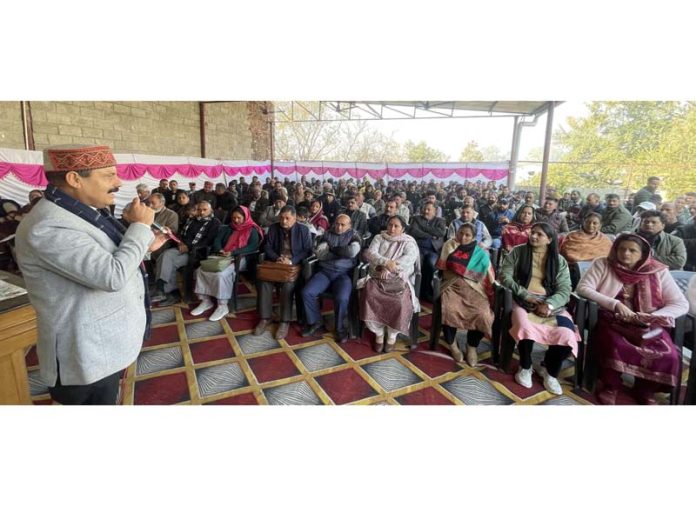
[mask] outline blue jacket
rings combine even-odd
[[[291,260],[293,265],[300,264],[303,260],[311,255],[313,246],[311,234],[308,228],[296,222],[290,229],[290,240],[292,256]],[[266,242],[264,247],[265,259],[271,261],[276,261],[282,253],[283,231],[279,223],[274,223],[269,228]]]

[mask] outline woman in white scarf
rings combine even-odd
[[[360,299],[360,318],[376,336],[374,348],[377,353],[394,351],[398,333],[408,334],[412,313],[420,311],[420,305],[415,293],[415,275],[420,269],[420,259],[418,246],[414,238],[405,234],[406,224],[400,216],[394,216],[388,221],[386,231],[375,237],[365,255],[369,263],[369,275],[361,280],[358,286],[361,290]]]

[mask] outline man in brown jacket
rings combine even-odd
[[[179,227],[179,218],[178,214],[165,206],[165,196],[160,193],[152,193],[148,200],[148,203],[155,213],[154,221],[161,226],[169,228],[174,234],[177,234]],[[160,255],[167,249],[173,246],[173,241],[170,240],[161,248],[153,252],[151,258],[155,262]]]

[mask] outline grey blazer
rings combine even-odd
[[[132,224],[127,230],[118,248],[104,232],[89,223],[46,199],[42,199],[22,221],[17,229],[15,242],[18,262],[25,280],[29,297],[37,314],[38,328],[37,350],[42,380],[49,386],[55,386],[59,362],[61,383],[65,385],[83,385],[93,383],[126,367],[135,361],[141,348],[146,321],[144,306],[144,285],[138,268],[155,236],[149,227],[143,224]]]

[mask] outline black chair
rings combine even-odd
[[[256,261],[260,253],[258,249],[245,254],[232,256],[235,267],[235,276],[233,282],[232,296],[231,298],[232,312],[236,314],[237,306],[237,288],[239,281],[240,274],[243,272],[250,274],[255,277],[256,265]],[[242,260],[246,258],[246,266],[244,270],[241,267]]]
[[[497,272],[498,263],[501,255],[500,254],[500,248],[490,248],[489,251],[491,262],[495,271]]]
[[[593,301],[587,301],[587,329],[588,333],[587,354],[584,385],[589,392],[594,390],[599,365],[595,359],[594,347],[590,336],[598,321],[599,315],[599,305]],[[693,326],[695,320],[693,316],[686,314],[675,319],[675,327],[669,330],[670,335],[679,353],[679,365],[678,372],[679,384],[672,388],[670,395],[670,405],[678,404],[682,377],[684,338],[687,321],[691,321]],[[696,404],[696,380],[694,376],[696,369],[696,362],[692,355],[690,362],[690,369],[685,404]],[[685,294],[689,282],[696,272],[684,271],[669,271],[680,290]]]
[[[188,253],[189,257],[189,260],[187,264],[177,269],[177,272],[180,276],[181,285],[178,286],[181,294],[181,299],[184,303],[193,298],[194,282],[194,275],[195,271],[200,265],[200,261],[207,259],[211,251],[211,246],[205,246],[201,247],[196,247]]]
[[[349,327],[350,337],[353,339],[360,337],[360,331],[358,318],[352,316],[358,314],[358,303],[356,286],[359,278],[359,266],[355,266],[352,272],[352,288],[347,315]],[[303,272],[304,286],[308,283],[311,278],[317,271],[318,258],[312,254],[303,266]],[[328,299],[333,300],[333,293],[329,290],[320,295],[320,299]],[[337,321],[335,328],[338,328]]]
[[[571,286],[574,291],[582,276],[592,264],[592,261],[582,261],[580,262],[568,262],[569,269],[571,281]]]
[[[410,349],[413,350],[417,348],[418,344],[418,339],[419,333],[418,329],[419,319],[419,312],[414,311],[409,330],[409,336],[403,336],[410,338]],[[369,263],[361,263],[356,269],[357,275],[354,274],[354,283],[353,288],[357,303],[357,298],[358,296],[357,281],[367,275],[369,268]],[[422,279],[421,273],[417,265],[417,269],[415,275],[414,290],[416,298],[420,298],[420,291]],[[354,318],[357,323],[358,337],[362,337],[364,324],[359,318],[358,310],[354,313]],[[401,337],[403,334],[399,334]]]
[[[442,303],[441,296],[442,274],[439,269],[434,272],[432,283],[433,295],[433,305],[431,329],[429,345],[429,350],[435,350],[437,347],[437,343],[441,334],[442,326]]]
[[[493,331],[493,350],[494,363],[496,363],[496,346],[500,347],[499,356],[499,368],[508,374],[512,373],[509,369],[515,346],[515,340],[510,334],[513,297],[511,290],[496,282],[496,290],[495,319]],[[574,391],[579,391],[584,372],[584,368],[586,357],[586,349],[585,342],[587,315],[587,305],[586,300],[571,292],[571,298],[574,302],[574,308],[571,312],[576,326],[582,339],[578,344],[578,355],[575,360],[574,373]]]

